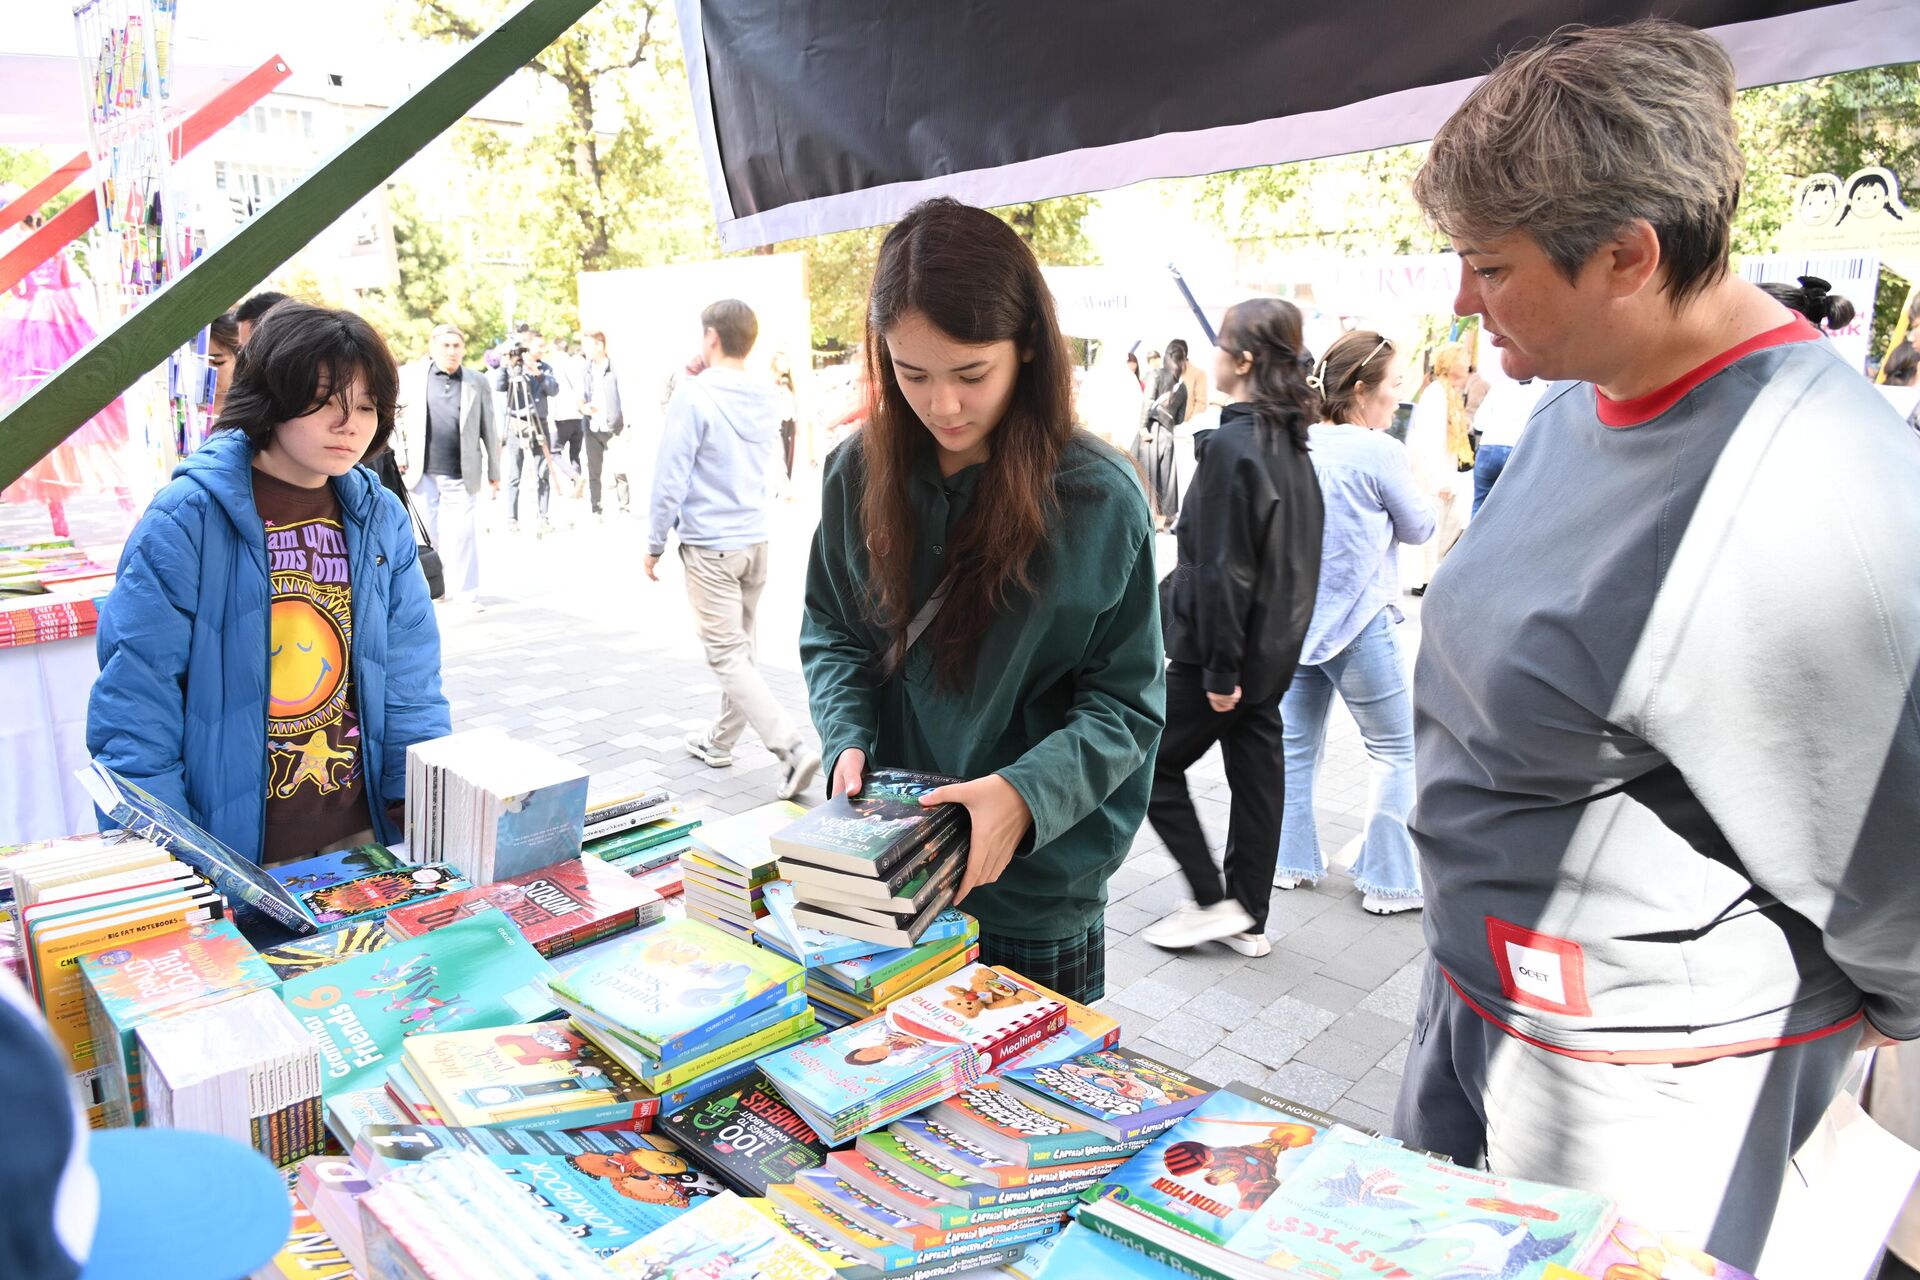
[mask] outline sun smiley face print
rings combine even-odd
[[[296,852],[318,847],[369,826],[360,777],[360,734],[351,681],[352,587],[348,553],[337,501],[328,485],[316,490],[300,489],[256,472],[255,489],[265,528],[271,596],[269,617],[267,727],[268,849]]]

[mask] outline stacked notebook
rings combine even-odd
[[[764,887],[777,876],[769,843],[772,834],[806,812],[801,806],[784,800],[703,825],[692,836],[692,846],[680,854],[679,867],[688,917],[724,929],[743,939],[753,938],[756,920],[765,914]]]
[[[321,1150],[326,1138],[321,1109],[321,1063],[315,1044],[272,991],[259,990],[211,1006],[146,1023],[136,1030],[142,1060],[148,1120],[155,1126],[222,1134],[252,1145],[281,1166]]]
[[[1010,972],[976,964],[955,973],[951,978],[896,1000],[882,1015],[853,1023],[761,1061],[762,1069],[796,1111],[821,1135],[836,1144],[952,1095],[974,1083],[1001,1061],[1060,1031],[1066,1025],[1066,1007],[1026,985]]]
[[[793,883],[798,924],[892,948],[914,945],[938,915],[953,903],[966,863],[968,830],[964,809],[957,805],[923,806],[919,797],[957,780],[935,775],[883,768],[869,772],[858,795],[835,797],[773,835],[779,875]]]
[[[589,779],[585,769],[546,749],[488,727],[409,746],[407,756],[407,844],[409,858],[422,863],[447,862],[477,885],[511,878],[580,856]]]
[[[551,996],[572,1015],[577,1029],[655,1093],[709,1088],[742,1075],[756,1057],[810,1037],[819,1030],[804,995],[803,972],[796,964],[695,919],[659,923],[606,947],[550,983]]]
[[[547,957],[563,954],[616,934],[629,932],[659,920],[664,906],[659,896],[635,883],[631,877],[591,857],[581,857],[488,885],[466,889],[388,912],[386,930],[396,939],[413,938],[478,913],[501,910],[538,952]]]
[[[142,1025],[279,985],[272,970],[229,920],[214,921],[161,933],[101,952],[80,955],[78,962],[97,1073],[93,1078],[105,1126],[121,1127],[145,1122],[143,1076],[137,1031]]]
[[[356,922],[379,922],[397,907],[438,899],[470,888],[467,880],[452,868],[441,864],[412,866],[382,844],[368,844],[270,868],[270,874],[292,895],[315,924],[327,929]]]
[[[563,1020],[414,1036],[405,1041],[400,1064],[446,1126],[476,1129],[494,1126],[565,1130],[617,1124],[645,1125],[658,1111],[659,1099],[616,1061]]]

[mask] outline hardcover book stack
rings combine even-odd
[[[791,882],[797,902],[794,917],[798,924],[887,947],[907,947],[917,943],[936,917],[953,903],[966,862],[968,828],[964,809],[955,804],[924,808],[919,798],[955,779],[882,767],[869,772],[858,795],[835,797],[773,835],[779,875]]]
[[[444,1125],[472,1129],[496,1126],[566,1130],[598,1126],[649,1127],[660,1100],[624,1068],[563,1020],[413,1036],[404,1043],[400,1066]]]
[[[664,905],[658,895],[636,883],[630,876],[591,857],[583,856],[492,884],[467,889],[389,911],[385,929],[394,939],[410,939],[470,916],[493,910],[502,911],[539,953],[550,958],[659,921]]]
[[[314,1042],[272,991],[259,990],[210,1006],[143,1024],[136,1032],[143,1069],[147,1117],[154,1126],[217,1133],[250,1144],[281,1166],[321,1150],[326,1138],[321,1109],[321,1065]]]
[[[144,1123],[145,1111],[142,1064],[137,1031],[144,1024],[280,985],[272,970],[229,920],[214,920],[141,939],[109,950],[79,956],[78,962],[97,1073],[93,1078],[104,1125],[118,1127]]]
[[[362,922],[375,923],[385,919],[394,908],[433,900],[468,889],[469,882],[452,868],[442,864],[410,865],[383,845],[368,844],[270,868],[270,874],[290,893],[314,923],[324,929]]]
[[[776,877],[775,859],[769,843],[772,833],[806,813],[801,806],[784,800],[715,822],[704,823],[692,838],[692,846],[680,854],[679,865],[687,916],[749,940],[753,938],[757,919],[765,914],[764,887]]]
[[[751,1070],[755,1058],[813,1036],[819,1030],[805,996],[802,970],[791,962],[698,920],[667,921],[596,949],[593,955],[550,982],[552,998],[572,1015],[575,1028],[655,1093],[692,1098],[738,1080]]]
[[[848,1025],[762,1060],[761,1066],[773,1084],[813,1129],[835,1145],[956,1093],[974,1083],[1004,1059],[1064,1029],[1068,1014],[1063,1004],[1036,991],[1010,972],[975,964],[938,983],[894,1001],[883,1014]]]
[[[464,732],[410,746],[407,755],[407,856],[420,863],[447,862],[477,885],[508,879],[580,856],[589,781],[586,770],[549,751],[490,728]]]

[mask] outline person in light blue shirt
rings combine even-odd
[[[1285,805],[1275,885],[1286,890],[1317,881],[1326,871],[1314,812],[1314,781],[1324,748],[1328,710],[1336,690],[1352,712],[1373,765],[1362,851],[1354,872],[1367,910],[1378,915],[1416,909],[1424,902],[1407,822],[1414,795],[1412,701],[1393,626],[1399,621],[1396,543],[1419,546],[1434,535],[1436,516],[1413,474],[1405,449],[1387,433],[1398,401],[1404,361],[1392,343],[1375,332],[1354,331],[1333,342],[1308,381],[1322,401],[1321,421],[1310,430],[1310,454],[1325,506],[1321,571],[1314,609],[1298,668],[1282,701],[1286,774]]]

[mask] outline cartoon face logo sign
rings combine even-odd
[[[1832,223],[1840,205],[1840,180],[1836,175],[1821,173],[1807,178],[1802,184],[1796,198],[1796,217],[1803,223],[1810,226],[1824,226]]]
[[[306,715],[325,705],[336,694],[345,675],[344,641],[333,621],[310,601],[301,597],[282,598],[272,605],[270,623],[273,642],[270,652],[269,705],[271,718],[290,719]]]
[[[1795,198],[1795,219],[1806,227],[1854,227],[1865,223],[1896,224],[1907,222],[1907,210],[1900,197],[1898,180],[1892,172],[1880,166],[1868,166],[1855,172],[1844,181],[1832,173],[1814,174],[1803,181]]]

